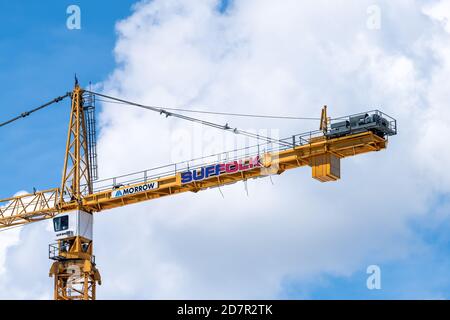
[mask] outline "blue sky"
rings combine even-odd
[[[134,0],[108,1],[72,1],[50,0],[44,5],[35,1],[1,1],[0,9],[0,86],[3,90],[1,94],[0,121],[8,119],[65,93],[73,87],[74,76],[76,72],[84,86],[90,81],[94,83],[104,81],[116,66],[113,51],[116,41],[115,24],[118,20],[129,17]],[[406,256],[381,265],[383,291],[370,291],[364,286],[367,276],[365,268],[360,268],[346,277],[325,274],[311,281],[297,281],[290,278],[283,283],[280,298],[308,298],[323,299],[346,298],[355,299],[366,298],[381,299],[431,297],[450,298],[450,260],[448,256],[450,249],[450,223],[438,213],[449,208],[449,195],[437,193],[426,214],[408,221],[420,249]],[[1,129],[0,143],[2,152],[0,160],[0,198],[9,197],[19,190],[45,189],[59,186],[65,146],[69,106],[67,102],[55,105],[28,118]],[[78,4],[82,9],[82,30],[68,30],[65,25],[67,17],[66,9],[69,4]],[[224,12],[229,2],[225,1],[218,9]],[[403,42],[397,41],[391,50],[395,51]]]
[[[52,0],[44,6],[36,1],[0,2],[0,67],[2,71],[0,75],[0,84],[3,89],[1,112],[2,119],[8,119],[61,95],[73,88],[74,74],[77,73],[82,85],[103,81],[115,66],[113,51],[116,39],[115,26],[116,22],[129,16],[135,0],[107,1],[68,1]],[[50,109],[36,114],[24,121],[20,121],[2,131],[2,167],[7,169],[2,172],[2,187],[0,191],[0,197],[4,198],[22,189],[26,190],[51,188],[59,185],[63,160],[68,119],[68,103],[54,106]],[[70,30],[66,28],[66,8],[72,4],[79,5],[82,9],[82,30]],[[217,8],[221,11],[225,11],[230,2],[226,0]]]
[[[73,88],[74,75],[76,72],[83,84],[102,81],[114,67],[113,49],[116,37],[115,32],[115,22],[128,16],[132,5],[135,1],[128,0],[114,1],[69,1],[51,0],[44,4],[34,1],[1,1],[0,6],[0,69],[0,83],[2,89],[1,119],[7,119],[35,107],[69,91]],[[28,190],[54,187],[59,186],[63,160],[68,119],[68,103],[53,106],[47,110],[36,114],[24,121],[19,121],[2,131],[1,136],[3,154],[1,162],[2,167],[0,197],[4,198],[20,190]],[[77,4],[82,7],[82,30],[67,30],[66,25],[66,8],[71,4]]]

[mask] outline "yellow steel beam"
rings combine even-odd
[[[83,207],[88,208],[93,211],[98,212],[140,202],[189,191],[196,192],[206,189],[234,183],[249,179],[263,177],[269,174],[280,174],[286,170],[311,165],[311,159],[316,156],[328,153],[332,153],[339,156],[339,158],[343,158],[386,148],[386,140],[370,132],[356,134],[329,140],[325,139],[275,153],[267,153],[261,156],[263,168],[259,168],[211,177],[203,180],[186,184],[181,184],[180,173],[154,180],[158,184],[158,188],[117,198],[112,198],[112,190],[92,194],[83,198]],[[138,184],[127,186],[127,188],[138,187],[146,183],[138,183]]]
[[[59,213],[56,204],[60,193],[59,189],[49,189],[51,190],[42,191],[31,194],[26,194],[6,199],[0,200],[0,229],[18,225],[21,225],[33,222],[52,218]]]

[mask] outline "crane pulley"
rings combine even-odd
[[[94,214],[110,209],[186,192],[196,192],[207,189],[282,173],[288,170],[308,166],[312,168],[312,178],[322,182],[336,181],[340,179],[340,161],[345,158],[386,148],[389,136],[397,134],[396,120],[377,110],[331,120],[327,115],[327,108],[323,107],[320,122],[320,130],[294,135],[285,139],[274,139],[253,134],[234,128],[204,121],[160,108],[143,105],[82,89],[77,82],[72,92],[56,99],[49,103],[30,112],[34,112],[70,96],[72,100],[63,170],[63,174],[60,187],[0,200],[0,230],[53,218],[56,243],[49,246],[49,257],[54,261],[49,274],[54,277],[54,299],[59,300],[92,300],[96,298],[96,286],[101,283],[101,277],[96,265],[93,247],[93,222]],[[258,139],[270,144],[276,143],[278,148],[249,148],[243,153],[225,161],[216,161],[194,165],[180,163],[166,166],[167,170],[161,174],[161,170],[146,170],[134,175],[132,180],[125,176],[94,182],[93,162],[95,158],[90,143],[91,125],[86,114],[86,94],[155,111],[166,116],[175,117]],[[10,124],[21,116],[0,125]]]

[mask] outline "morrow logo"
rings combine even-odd
[[[156,181],[154,182],[146,183],[146,184],[138,186],[131,187],[123,189],[112,191],[111,196],[111,198],[116,198],[128,195],[145,192],[150,190],[154,190],[158,188],[158,182]]]

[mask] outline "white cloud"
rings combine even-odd
[[[47,245],[53,241],[52,221],[44,221],[30,224],[25,227],[13,227],[9,229],[0,229],[0,299],[51,299],[53,295],[51,290],[52,284],[48,276],[49,264]],[[27,191],[20,191],[13,196],[19,196],[29,194]],[[29,199],[26,198],[23,200],[25,205]]]
[[[53,241],[53,233],[50,233],[45,227],[45,222],[40,222],[21,228],[6,231],[0,233],[0,258],[4,258],[4,262],[0,260],[0,265],[5,266],[0,274],[0,299],[50,299],[54,296],[52,290],[53,286],[52,281],[48,276],[50,265],[50,261],[48,255],[47,245]]]
[[[5,266],[6,254],[6,250],[9,248],[14,246],[18,244],[19,240],[19,235],[20,231],[18,228],[17,230],[11,231],[7,234],[3,235],[1,235],[0,248],[0,275],[4,274],[6,271]]]
[[[268,1],[236,1],[227,15],[219,15],[211,1],[156,1],[141,4],[135,14],[118,25],[119,37],[116,48],[119,66],[104,85],[107,92],[152,105],[212,106],[217,110],[306,115],[318,115],[321,105],[329,104],[332,115],[341,115],[377,106],[399,119],[400,136],[392,138],[389,151],[344,160],[343,180],[335,184],[322,185],[310,179],[308,169],[300,169],[276,178],[274,187],[267,179],[249,183],[250,197],[246,197],[242,183],[224,188],[225,200],[217,190],[177,196],[118,210],[98,217],[97,250],[100,261],[104,260],[105,285],[101,297],[178,298],[265,298],[280,295],[284,280],[311,281],[322,274],[349,275],[360,266],[402,258],[420,245],[408,227],[410,218],[425,214],[432,189],[448,190],[428,177],[436,172],[416,154],[437,152],[438,144],[427,131],[435,116],[426,124],[421,119],[437,111],[431,88],[438,88],[440,83],[435,82],[437,63],[428,65],[424,75],[420,67],[424,55],[443,53],[444,48],[430,47],[424,38],[432,33],[439,34],[428,19],[420,14],[420,4],[414,1],[403,1],[398,4],[383,3],[381,14],[385,20],[379,33],[365,28],[366,10],[369,3],[330,5],[326,2],[302,3],[287,0],[281,5]],[[167,163],[177,145],[170,134],[190,125],[137,110],[131,112],[120,107],[107,107],[103,113],[104,124],[100,146],[103,170],[109,174]],[[422,34],[412,35],[404,28],[395,34],[398,21],[389,20],[396,10],[415,19],[408,24],[424,27]],[[261,125],[280,127],[282,134],[298,133],[312,125],[294,122]],[[239,126],[258,128],[257,121],[232,120]],[[107,256],[112,250],[119,251],[117,262],[111,263]],[[402,48],[397,48],[403,36],[412,41]],[[108,234],[115,234],[114,239],[104,241]],[[125,256],[128,264],[119,263]]]
[[[440,0],[437,3],[435,2],[431,3],[433,4],[428,5],[423,9],[424,13],[428,15],[440,23],[445,27],[446,31],[450,33],[450,1],[446,0]]]
[[[298,169],[273,178],[274,186],[268,178],[249,182],[249,198],[242,183],[222,188],[225,198],[216,190],[180,195],[97,214],[95,249],[104,284],[98,291],[99,298],[273,298],[282,294],[285,281],[313,283],[323,275],[348,276],[358,269],[405,257],[422,246],[409,227],[409,220],[428,214],[428,207],[435,194],[449,191],[450,173],[442,171],[438,164],[450,160],[450,156],[440,135],[450,130],[446,122],[448,93],[445,89],[445,76],[448,72],[448,35],[442,26],[432,23],[441,16],[422,14],[421,2],[410,0],[394,2],[381,1],[382,27],[378,32],[366,29],[366,10],[372,1],[346,2],[330,5],[329,1],[302,2],[285,0],[282,4],[266,0],[235,1],[226,15],[218,14],[215,1],[156,0],[139,4],[133,15],[118,24],[117,67],[103,86],[106,93],[152,105],[173,106],[189,106],[218,111],[317,116],[323,104],[329,104],[331,116],[336,116],[378,107],[399,120],[399,135],[391,140],[387,151],[344,160],[342,164],[342,180],[337,183],[321,184],[311,179],[309,168]],[[178,146],[177,132],[193,132],[191,125],[142,110],[110,104],[102,110],[99,149],[101,177],[123,174],[167,163],[179,157],[172,150]],[[261,122],[254,120],[232,119],[232,124],[242,128],[278,128],[282,136],[316,128],[316,123],[288,122]],[[208,131],[202,145],[222,147],[223,133]],[[221,123],[230,119],[213,119]],[[193,149],[197,155],[204,150]],[[409,17],[400,21],[399,15]]]
[[[19,243],[20,237],[20,229],[16,227],[11,228],[13,229],[7,230],[3,230],[0,234],[0,276],[6,272],[5,264],[7,252],[8,249],[15,246]],[[28,193],[24,191],[20,191],[13,196],[20,196]],[[5,215],[10,215],[10,212],[5,212]],[[3,204],[3,207],[6,207],[7,204]]]

